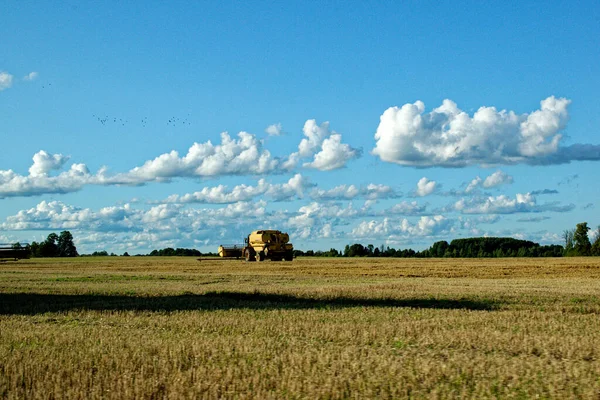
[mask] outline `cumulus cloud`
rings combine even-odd
[[[434,181],[430,181],[428,178],[424,177],[419,180],[417,184],[417,188],[415,192],[416,195],[421,197],[426,196],[432,193],[433,193],[436,188],[437,183]]]
[[[0,91],[2,91],[11,87],[13,82],[13,75],[3,71],[0,71]]]
[[[189,149],[185,156],[180,157],[177,151],[172,151],[161,155],[152,160],[146,161],[142,166],[134,168],[126,173],[117,175],[113,178],[114,182],[139,184],[154,181],[163,181],[178,177],[214,177],[224,175],[268,174],[276,171],[279,165],[279,160],[271,156],[270,152],[262,148],[262,144],[255,136],[245,132],[239,132],[237,140],[224,131],[221,135],[221,144],[213,145],[210,140],[204,143],[194,143]]]
[[[341,168],[345,166],[347,162],[360,156],[360,150],[353,148],[347,144],[342,143],[342,135],[329,130],[329,122],[325,122],[320,125],[317,124],[316,120],[306,120],[303,130],[305,138],[302,139],[298,147],[298,152],[292,153],[283,164],[283,168],[290,169],[296,166],[300,159],[313,157],[312,162],[305,162],[303,166],[309,168],[313,168],[325,171]]]
[[[557,202],[553,202],[542,204],[537,204],[536,198],[530,193],[524,194],[517,194],[514,199],[504,195],[494,197],[492,196],[485,198],[461,199],[454,204],[453,209],[464,214],[502,214],[525,213],[536,213],[549,211],[556,212],[566,212],[574,209],[574,204],[563,205]]]
[[[210,187],[205,187],[200,191],[195,192],[182,195],[172,195],[162,202],[167,203],[195,203],[218,204],[234,203],[242,201],[249,201],[259,196],[265,195],[277,201],[290,200],[297,198],[303,198],[305,191],[314,186],[309,180],[300,174],[297,174],[285,183],[281,184],[273,184],[269,183],[264,179],[260,179],[255,186],[243,184],[234,186],[231,190],[226,185],[221,185]]]
[[[325,171],[336,169],[344,167],[349,160],[357,158],[359,154],[358,150],[354,149],[347,144],[341,143],[341,135],[337,134],[333,134],[322,142],[322,150],[315,155],[312,162],[304,163],[303,166],[306,167],[313,168]]]
[[[357,227],[352,230],[352,236],[359,238],[377,238],[395,235],[401,235],[415,237],[421,237],[434,236],[449,231],[453,225],[454,221],[447,218],[441,215],[423,216],[416,222],[411,224],[406,218],[399,221],[395,221],[389,218],[385,218],[381,221],[374,220],[361,222]]]
[[[480,225],[486,225],[493,224],[497,223],[501,218],[497,215],[483,215],[475,217],[458,217],[458,223],[459,227],[468,231],[472,235],[478,236],[482,235],[482,231],[479,229]]]
[[[400,215],[416,215],[421,214],[425,212],[427,207],[426,205],[421,205],[414,201],[413,202],[403,201],[404,202],[398,203],[387,209],[382,213],[385,215],[389,215],[393,214]]]
[[[446,99],[441,106],[425,114],[425,104],[420,101],[400,107],[390,107],[380,116],[380,122],[375,135],[376,145],[372,153],[385,161],[416,167],[462,167],[473,165],[554,164],[566,163],[577,160],[600,160],[600,145],[584,144],[562,145],[563,131],[569,118],[567,108],[570,103],[568,99],[551,96],[541,101],[541,108],[529,114],[519,115],[512,111],[498,110],[494,107],[481,107],[471,116],[459,109],[453,101]]]
[[[175,233],[180,232],[196,232],[201,229],[213,229],[233,224],[239,220],[252,224],[266,216],[265,202],[241,202],[230,204],[220,208],[186,208],[178,204],[164,204],[156,205],[148,209],[135,208],[129,204],[118,206],[104,207],[96,211],[89,208],[81,208],[58,201],[42,201],[35,207],[25,210],[21,210],[17,214],[7,217],[5,222],[0,224],[0,228],[4,230],[45,230],[74,229],[93,232],[155,232],[170,231]]]
[[[306,226],[308,225],[312,226],[316,219],[322,220],[325,219],[331,222],[331,220],[340,220],[354,218],[362,214],[364,210],[354,208],[351,203],[344,207],[336,203],[323,204],[325,203],[312,202],[299,208],[297,215],[292,217],[288,221],[288,225],[296,227]]]
[[[373,200],[367,200],[363,206],[359,208],[355,208],[351,202],[346,207],[339,203],[334,203],[330,202],[324,203],[314,202],[300,207],[297,212],[291,212],[284,224],[289,229],[293,236],[302,239],[317,237],[337,237],[341,234],[334,228],[345,225],[348,225],[350,220],[365,216],[371,214],[370,208],[372,204]],[[281,214],[279,218],[283,217],[286,214]]]
[[[513,183],[513,177],[499,170],[495,172],[486,178],[483,183],[483,188],[490,188],[505,184],[509,184]]]
[[[89,170],[85,164],[73,163],[68,170],[62,172],[55,176],[50,176],[51,172],[62,169],[70,157],[59,154],[51,154],[44,151],[40,151],[33,156],[33,163],[29,170],[29,175],[26,176],[18,174],[11,170],[0,170],[0,198],[23,196],[29,196],[54,193],[66,193],[80,190],[84,185],[92,183],[100,183],[105,179],[102,171],[95,175],[90,174]]]
[[[283,132],[283,128],[281,123],[277,123],[275,124],[269,125],[265,130],[266,133],[270,136],[280,136]]]
[[[24,81],[33,81],[38,78],[39,75],[38,72],[32,71],[34,72],[31,72],[25,76],[23,78]]]
[[[362,197],[371,200],[396,198],[401,195],[389,186],[381,184],[374,184],[372,183],[365,186],[360,187],[352,184],[348,185],[346,184],[340,185],[328,190],[320,189],[316,188],[311,191],[310,196],[316,200],[350,200]]]
[[[484,179],[483,179],[478,176],[470,182],[464,192],[469,193],[480,187],[487,188],[491,188],[499,186],[505,184],[509,184],[513,183],[513,177],[504,173],[504,172],[498,170]]]
[[[50,154],[43,150],[36,153],[33,157],[33,165],[29,169],[30,176],[35,177],[43,176],[47,176],[50,171],[61,169],[66,162],[68,161],[69,157],[61,154]]]

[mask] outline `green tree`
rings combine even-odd
[[[59,255],[57,242],[59,237],[56,233],[51,233],[44,242],[41,243],[39,250],[39,256],[44,257],[55,257]]]
[[[565,243],[564,250],[564,255],[566,256],[570,256],[574,255],[574,236],[575,230],[571,229],[572,230],[567,230],[563,231],[563,239]]]
[[[587,226],[587,222],[577,223],[573,238],[574,244],[574,248],[576,255],[582,256],[586,256],[590,255],[591,251],[591,244],[588,235],[588,231],[591,229]]]
[[[429,252],[432,257],[444,257],[446,251],[449,247],[449,246],[448,242],[444,241],[438,241],[433,244]]]
[[[591,255],[596,256],[600,256],[600,226],[598,226],[597,230],[596,230],[594,243],[592,244],[591,251]]]
[[[369,256],[372,256],[374,251],[374,245],[372,244],[368,244],[367,249],[367,254],[365,255]]]
[[[58,257],[74,257],[78,256],[78,253],[75,244],[74,246],[73,238],[72,234],[68,231],[62,231],[58,239]]]
[[[39,251],[40,253],[40,248],[41,244],[35,241],[32,241],[31,245],[30,243],[30,248],[31,256],[34,257],[40,257]]]

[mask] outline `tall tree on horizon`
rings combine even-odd
[[[583,256],[590,255],[592,246],[588,236],[588,231],[591,229],[587,226],[587,222],[577,223],[573,238],[574,242],[574,248],[576,255]]]
[[[72,234],[68,231],[62,231],[58,239],[58,257],[77,257],[78,253],[75,244],[74,246],[73,238]]]

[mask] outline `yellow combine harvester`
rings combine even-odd
[[[289,235],[278,230],[258,230],[253,232],[244,239],[244,246],[229,246],[223,245],[219,246],[219,255],[222,257],[244,257],[246,261],[263,261],[266,259],[270,259],[274,261],[279,261],[284,260],[289,261],[293,261],[293,246],[289,241]]]

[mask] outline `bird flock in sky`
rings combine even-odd
[[[104,115],[104,116],[93,114],[93,118],[95,119],[101,124],[105,126],[108,124],[118,124],[124,126],[130,122],[125,119],[119,117]],[[169,118],[166,122],[167,126],[175,127],[179,126],[192,125],[191,121],[187,118],[190,114],[184,118],[173,116]],[[146,127],[148,123],[148,117],[143,117],[140,121],[142,127]]]

